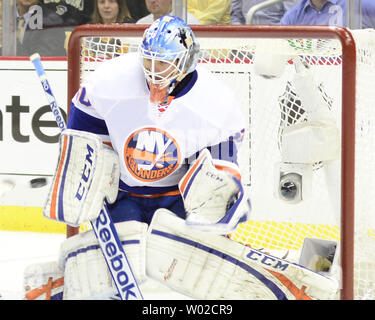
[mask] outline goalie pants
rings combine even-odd
[[[186,218],[185,210],[182,198],[180,195],[151,197],[139,196],[123,191],[119,191],[116,201],[108,206],[109,212],[114,223],[133,220],[150,224],[155,211],[160,208],[164,208],[173,212],[182,219]]]

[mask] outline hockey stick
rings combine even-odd
[[[109,270],[116,287],[121,300],[128,300],[133,299],[142,300],[143,297],[133,273],[126,255],[112,220],[108,212],[107,205],[105,201],[97,219],[91,221],[92,228],[98,241]],[[57,104],[56,99],[53,94],[40,58],[40,54],[36,53],[30,56],[30,60],[33,64],[35,68],[56,121],[61,131],[66,130],[66,124]]]

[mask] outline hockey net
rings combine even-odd
[[[368,30],[351,31],[339,28],[318,27],[220,26],[192,26],[201,46],[200,62],[234,89],[243,107],[243,114],[248,126],[240,158],[243,182],[252,202],[252,216],[250,221],[241,225],[231,236],[235,241],[298,262],[304,242],[308,238],[336,241],[338,245],[338,256],[333,263],[337,265],[336,271],[342,279],[341,299],[375,299],[375,194],[374,158],[375,142],[374,126],[375,122],[375,90],[371,87],[375,79],[375,32]],[[254,54],[259,48],[268,53],[283,54],[297,57],[311,68],[320,91],[341,132],[341,159],[327,163],[315,163],[313,167],[310,197],[293,205],[275,195],[278,189],[276,164],[280,161],[280,134],[284,128],[292,124],[304,121],[304,109],[293,87],[292,79],[295,69],[291,60],[286,60],[284,72],[280,77],[268,79],[254,73]],[[144,30],[143,26],[127,25],[99,26],[79,26],[72,34],[69,46],[68,100],[72,98],[82,81],[103,61],[128,52],[136,51]]]

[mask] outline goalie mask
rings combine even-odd
[[[177,84],[189,73],[194,71],[198,62],[199,45],[196,41],[194,34],[186,22],[178,17],[167,15],[157,20],[145,31],[142,42],[139,48],[139,52],[142,59],[142,64],[146,79],[150,88],[150,102],[159,104],[166,102],[169,95]]]

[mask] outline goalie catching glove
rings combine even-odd
[[[187,213],[186,224],[193,228],[218,234],[227,234],[233,232],[239,223],[248,221],[250,212],[250,200],[245,197],[244,190],[240,181],[226,171],[216,169],[213,163],[211,155],[209,151],[205,149],[181,180],[179,184],[179,188],[183,198],[185,209]]]
[[[82,223],[97,218],[103,205],[104,199],[111,203],[115,201],[118,193],[119,177],[119,164],[117,154],[109,147],[103,144],[100,137],[91,133],[68,129],[63,131],[60,137],[60,152],[57,167],[50,191],[43,212],[45,217],[67,223],[73,226],[78,226]]]

